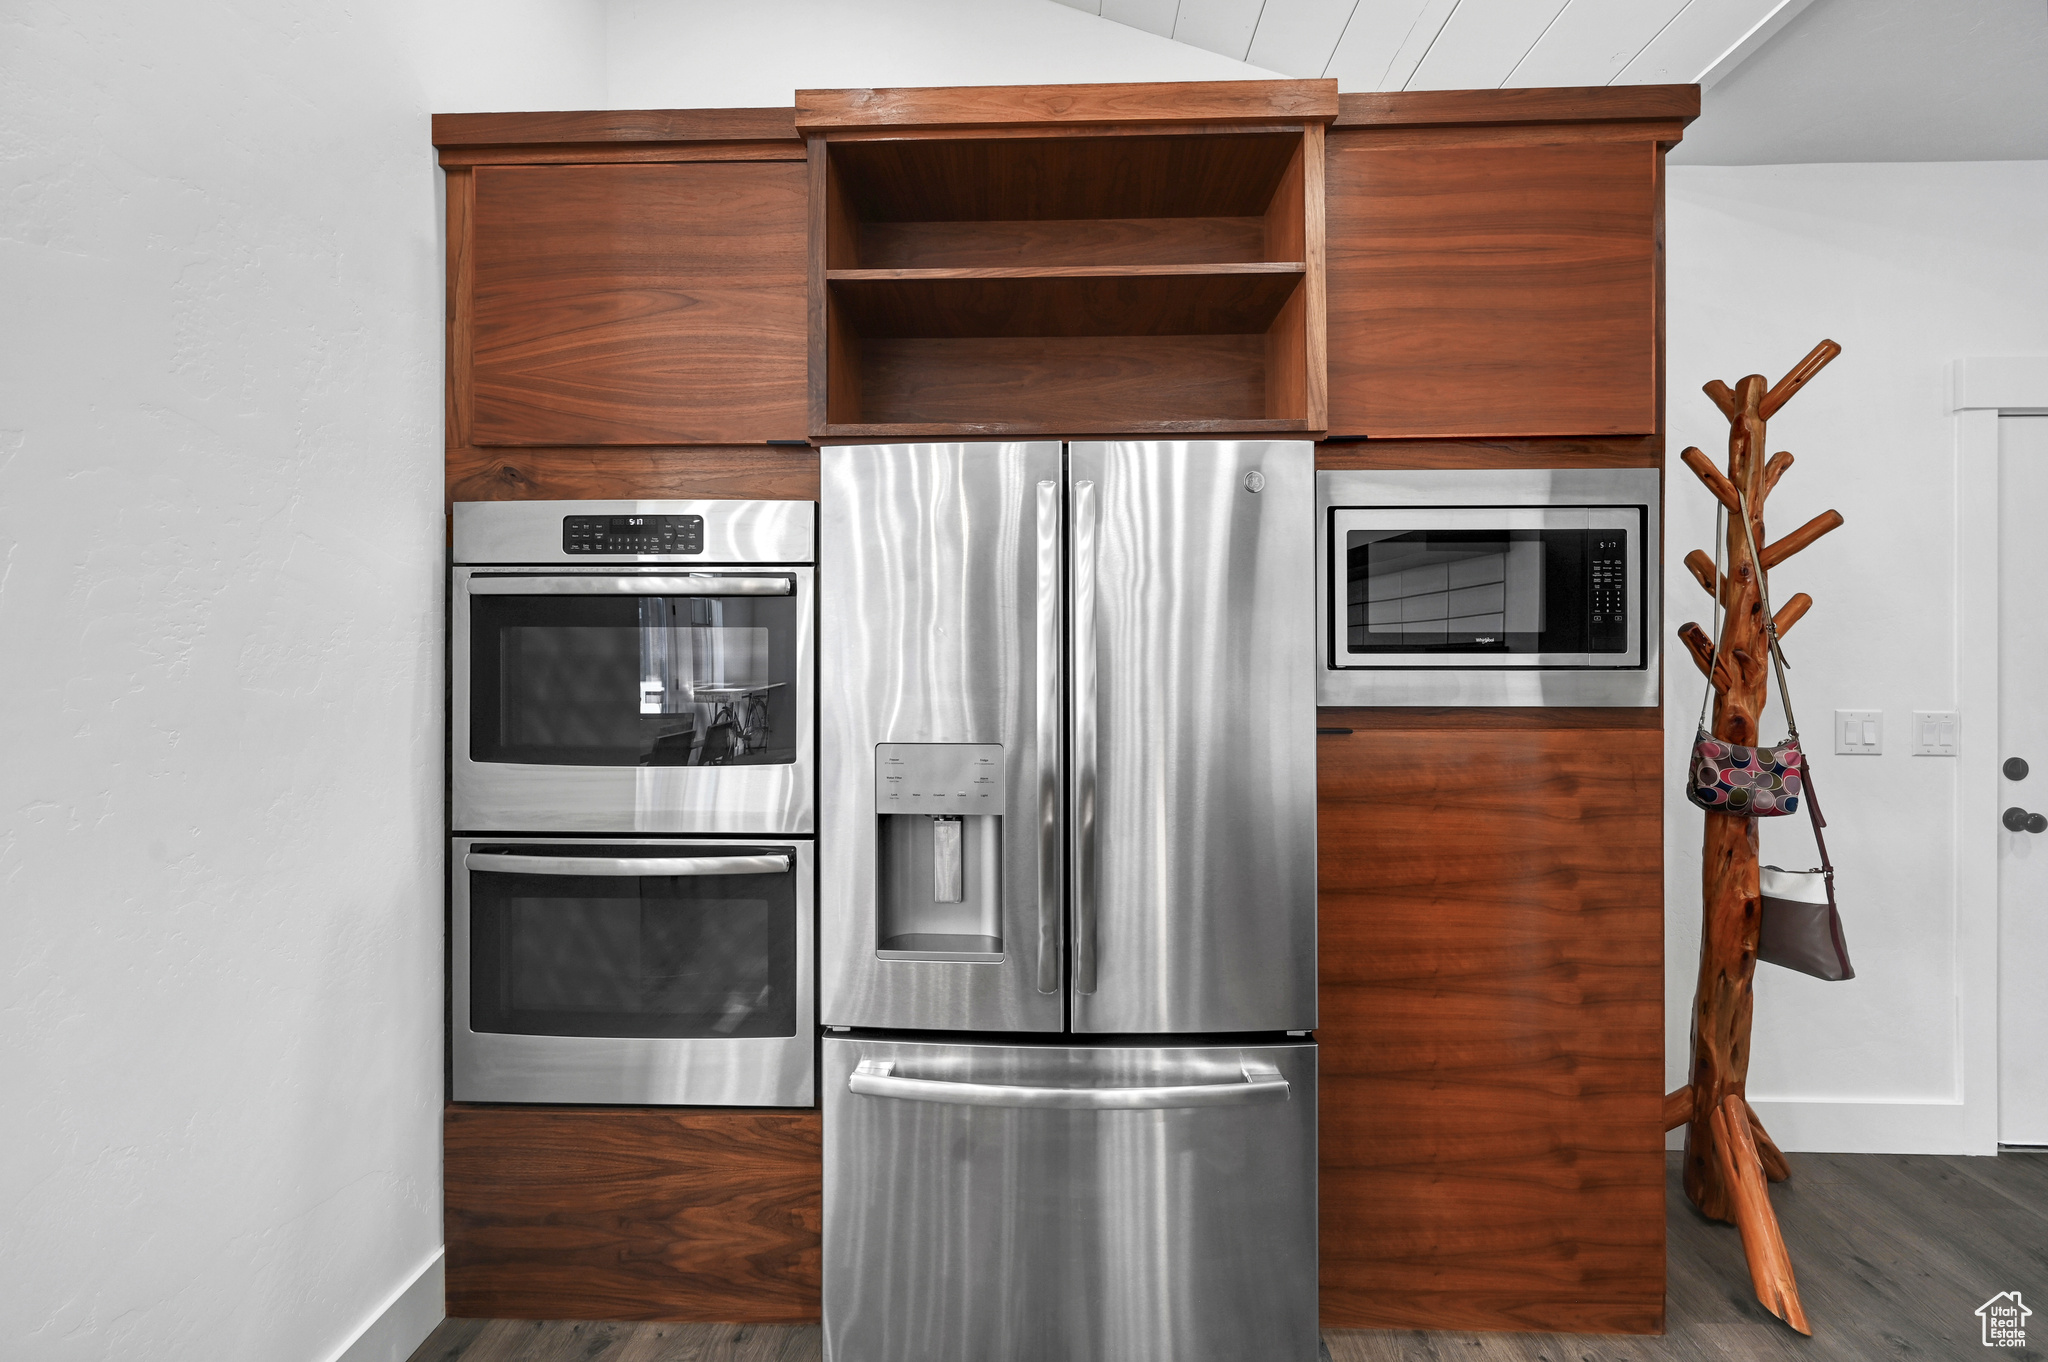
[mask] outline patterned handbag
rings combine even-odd
[[[1759,585],[1772,657],[1787,718],[1789,737],[1772,747],[1745,747],[1714,738],[1706,724],[1713,691],[1712,674],[1717,663],[1721,633],[1721,591],[1715,591],[1715,640],[1688,772],[1686,794],[1697,807],[1740,817],[1779,816],[1797,811],[1804,786],[1805,766],[1765,583],[1744,496],[1739,498],[1745,532],[1749,539],[1753,561],[1759,565]],[[1716,581],[1721,581],[1720,547],[1726,536],[1717,523]]]

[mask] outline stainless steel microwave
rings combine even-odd
[[[1318,475],[1318,703],[1330,706],[1649,706],[1658,701],[1660,656],[1658,639],[1660,476],[1656,469],[1326,471]]]

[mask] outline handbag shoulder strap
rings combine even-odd
[[[1826,846],[1822,830],[1826,825],[1826,820],[1819,809],[1814,787],[1812,765],[1802,751],[1802,774],[1805,785],[1806,801],[1823,872],[1832,886],[1834,871]]]
[[[1717,513],[1715,543],[1715,586],[1712,605],[1713,641],[1703,689],[1703,696],[1698,728],[1702,734],[1707,733],[1708,714],[1714,691],[1713,677],[1716,668],[1723,629],[1722,612],[1723,596],[1726,586],[1722,570],[1722,554],[1726,544],[1725,507],[1716,501]]]
[[[1738,492],[1746,535],[1758,576],[1759,590],[1765,617],[1765,628],[1771,650],[1775,670],[1791,736],[1796,742],[1798,731],[1785,674],[1787,665],[1784,661],[1768,593],[1767,576],[1763,568],[1747,506],[1746,495]],[[1806,790],[1806,801],[1823,871],[1831,886],[1834,873],[1822,830],[1827,823],[1819,808],[1813,780],[1813,767],[1801,748],[1801,767]]]
[[[1791,737],[1796,741],[1799,735],[1786,677],[1787,665],[1784,661],[1768,591],[1767,576],[1756,541],[1745,493],[1737,491],[1741,517],[1757,578],[1767,638]]]

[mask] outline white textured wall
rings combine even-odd
[[[1797,457],[1768,506],[1773,538],[1833,506],[1848,522],[1772,574],[1775,600],[1808,591],[1816,606],[1787,638],[1796,707],[1815,763],[1857,979],[1832,985],[1769,966],[1759,967],[1750,1092],[1789,1147],[1902,1148],[1926,1136],[1919,1104],[1995,1100],[1988,1092],[1963,1093],[1958,997],[1992,979],[1992,963],[1956,954],[1954,878],[1955,761],[1909,755],[1911,711],[1955,707],[1955,436],[1948,400],[1948,361],[1971,355],[2048,354],[2048,162],[1671,167],[1668,198],[1670,487],[1667,499],[1667,620],[1708,620],[1709,599],[1680,565],[1687,549],[1712,550],[1712,500],[1674,456],[1689,443],[1725,460],[1727,425],[1699,386],[1760,371],[1773,381],[1825,336],[1845,351],[1771,423],[1771,445]],[[1700,702],[1699,672],[1667,636],[1668,1067],[1672,1087],[1684,1080],[1699,934],[1701,816],[1682,797],[1683,763]],[[1885,710],[1883,756],[1832,756],[1835,708]],[[1789,867],[1815,864],[1805,818],[1764,821],[1763,859]],[[1996,715],[1964,713],[1964,740],[1989,741]],[[1775,740],[1783,721],[1775,703],[1764,729]]]
[[[313,1362],[330,1356],[439,1249],[442,1062],[442,609],[440,248],[429,108],[587,106],[603,102],[598,10],[564,2],[239,5],[223,0],[75,5],[13,0],[0,11],[0,773],[0,1358],[169,1362]]]
[[[0,1357],[281,1362],[330,1358],[439,1251],[443,926],[440,192],[426,120],[430,111],[778,104],[808,85],[1216,78],[1260,72],[1043,1],[632,5],[595,0],[371,0],[358,6],[12,2],[0,14],[0,571],[0,1105]],[[410,1349],[384,1329],[372,1352]]]
[[[608,79],[612,108],[691,108],[788,105],[795,89],[1275,78],[1274,73],[1086,13],[1050,0],[753,0],[609,0]]]

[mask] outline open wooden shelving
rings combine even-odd
[[[826,278],[834,301],[863,336],[874,337],[1068,336],[1262,334],[1272,323],[1305,274],[1302,262],[1244,262],[1225,264],[828,271]]]
[[[1318,433],[1324,428],[1322,124],[1295,120],[1242,125],[1034,127],[829,130],[810,136],[812,187],[812,438],[878,440],[1000,434]]]

